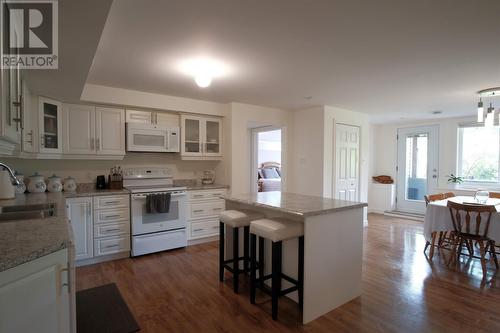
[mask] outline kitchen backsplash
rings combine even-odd
[[[175,179],[198,179],[202,176],[203,170],[212,170],[217,168],[221,162],[219,161],[182,161],[179,156],[171,154],[145,153],[128,153],[122,161],[88,160],[51,160],[29,159],[3,158],[0,160],[26,176],[31,176],[34,172],[38,172],[46,177],[55,174],[64,178],[71,176],[79,183],[95,183],[96,175],[108,175],[110,168],[118,164],[123,168],[151,166],[162,167],[166,167],[170,169]]]

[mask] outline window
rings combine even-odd
[[[458,175],[464,177],[464,182],[500,183],[499,173],[500,155],[500,128],[496,127],[486,127],[475,125],[464,125],[459,128],[458,167]]]

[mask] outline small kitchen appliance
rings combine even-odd
[[[101,190],[106,188],[106,184],[105,177],[104,175],[98,175],[96,179],[96,189]]]

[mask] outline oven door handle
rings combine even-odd
[[[145,194],[133,194],[131,199],[138,200],[146,198],[147,195]],[[186,196],[186,193],[175,193],[171,194],[171,197],[177,197]]]

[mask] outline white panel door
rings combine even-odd
[[[438,145],[439,127],[435,125],[410,128],[404,128],[398,129],[398,154],[397,177],[397,210],[405,212],[420,213],[425,213],[425,205],[424,196],[435,192],[438,184]]]
[[[95,143],[95,106],[64,104],[63,109],[63,147],[64,153],[73,154],[95,154],[96,150]]]
[[[359,159],[360,137],[360,127],[341,124],[336,124],[335,130],[336,134],[336,158],[335,177],[336,181],[335,192],[335,198],[342,200],[357,201],[359,200]]]
[[[96,107],[96,144],[97,154],[102,155],[125,155],[125,112],[123,109],[100,107]]]
[[[92,198],[88,197],[84,197],[80,198],[71,198],[66,200],[67,214],[72,227],[75,244],[75,260],[87,259],[93,257],[93,234],[92,211]]]

